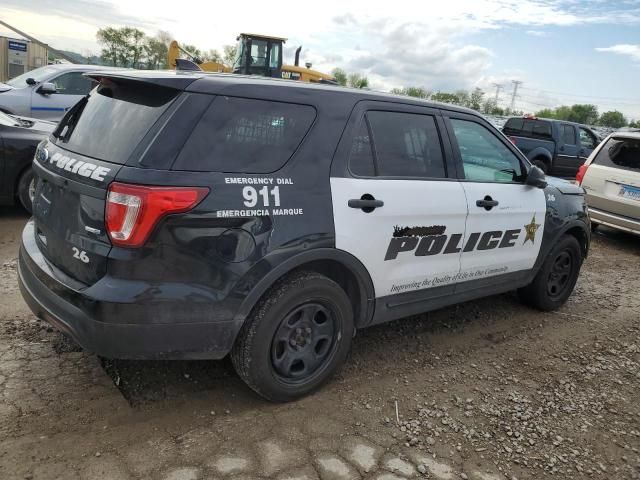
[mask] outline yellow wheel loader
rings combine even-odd
[[[168,54],[168,63],[170,68],[176,68],[180,70],[199,70],[211,72],[232,73],[248,75],[255,75],[308,82],[337,84],[336,80],[330,75],[311,69],[311,64],[307,63],[304,67],[299,66],[299,57],[302,46],[296,49],[294,65],[283,65],[283,46],[287,39],[285,38],[245,33],[241,33],[237,38],[236,56],[233,66],[228,66],[218,62],[204,62],[180,47],[176,41],[171,42]],[[184,59],[180,58],[183,53],[191,59]]]

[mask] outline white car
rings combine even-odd
[[[56,64],[42,67],[27,72],[4,83],[0,83],[0,111],[10,114],[48,120],[57,121],[72,107],[96,85],[96,81],[83,75],[85,72],[99,70],[112,70],[113,68],[95,65]]]
[[[584,165],[580,167],[576,180],[585,190],[589,213],[593,227],[602,224],[620,230],[640,235],[640,131],[631,131],[625,132],[619,131],[608,136],[590,156]]]

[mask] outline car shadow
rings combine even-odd
[[[592,241],[601,241],[606,242],[611,246],[618,248],[630,254],[640,255],[640,236],[629,233],[608,227],[603,225],[599,225],[596,230],[592,232]]]

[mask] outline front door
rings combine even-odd
[[[522,161],[500,136],[476,117],[452,114],[448,121],[452,138],[453,148],[460,161],[462,182],[469,211],[466,223],[466,237],[461,257],[460,283],[456,291],[477,287],[493,282],[495,277],[510,281],[526,275],[534,265],[540,249],[545,222],[546,202],[544,191],[524,184],[526,170]]]
[[[56,84],[57,93],[47,94],[43,94],[39,92],[39,87],[35,87],[32,95],[31,116],[48,120],[57,121],[82,98],[89,93],[92,88],[96,85],[95,81],[87,77],[83,76],[83,72],[67,72],[46,81]]]
[[[369,102],[370,107],[363,111],[342,140],[347,143],[348,168],[345,175],[331,177],[331,184],[337,249],[349,252],[360,260],[371,276],[377,298],[437,288],[440,295],[453,290],[460,267],[460,244],[464,237],[467,206],[463,190],[459,182],[450,177],[450,170],[446,164],[442,135],[444,126],[437,110],[428,108],[395,106],[381,102]]]

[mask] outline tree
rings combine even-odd
[[[477,111],[481,111],[483,101],[484,93],[480,88],[475,88],[469,96],[468,104],[467,106],[472,109]]]
[[[640,130],[640,120],[636,120],[638,121],[632,121],[629,123],[629,127],[632,128],[639,128]]]
[[[125,27],[123,29],[123,33],[125,37],[128,49],[128,56],[127,61],[132,68],[139,68],[145,49],[146,34],[137,28]]]
[[[222,62],[222,56],[218,50],[216,49],[210,49],[205,52],[203,50],[202,56],[202,60],[207,61],[214,62],[218,62],[218,63]]]
[[[596,105],[586,104],[575,104],[570,107],[568,106],[559,106],[552,110],[547,108],[536,113],[536,116],[560,120],[570,121],[578,123],[589,124],[596,124],[599,118],[598,111]]]
[[[96,35],[98,43],[104,46],[101,52],[102,59],[108,64],[115,66],[125,66],[126,59],[128,54],[127,50],[128,46],[126,37],[122,29],[107,27],[102,29],[99,29]]]
[[[147,38],[144,45],[146,60],[147,69],[162,69],[167,68],[167,63],[168,45],[160,38],[157,36],[155,37]]]
[[[545,108],[545,109],[539,111],[535,113],[535,116],[542,118],[555,119],[555,110],[549,108]]]
[[[627,125],[627,120],[621,112],[617,111],[610,111],[602,113],[600,117],[598,123],[603,126],[614,128],[621,128]]]
[[[335,79],[338,84],[342,86],[346,86],[347,84],[347,73],[342,69],[338,68],[334,68],[331,73],[331,74]]]
[[[353,73],[348,75],[347,82],[349,87],[361,89],[368,87],[368,78],[358,73]]]
[[[424,99],[430,99],[432,92],[422,87],[405,87],[403,88],[395,88],[391,90],[391,93]]]
[[[431,100],[437,102],[453,104],[457,104],[459,100],[458,96],[455,94],[443,92],[439,91],[431,95]]]
[[[234,65],[237,53],[237,45],[223,45],[223,57],[222,59],[224,64],[231,67]]]

